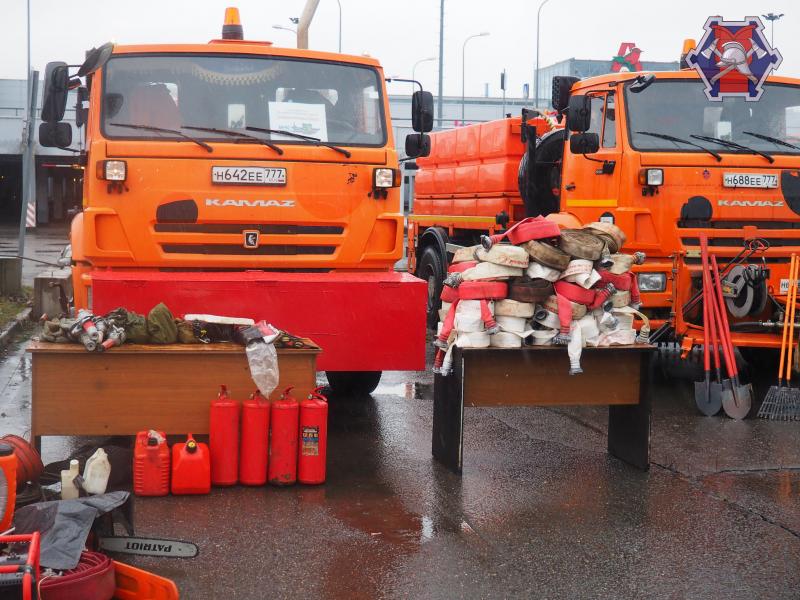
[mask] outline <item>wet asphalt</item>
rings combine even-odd
[[[201,548],[197,559],[116,557],[176,581],[184,598],[614,598],[800,599],[800,423],[701,417],[694,408],[691,384],[675,376],[696,374],[696,366],[677,363],[668,352],[659,361],[653,388],[654,407],[650,471],[642,472],[606,455],[607,410],[603,408],[470,408],[465,411],[464,476],[453,475],[431,458],[432,378],[429,372],[388,372],[371,398],[330,398],[328,481],[322,486],[216,488],[206,497],[135,498],[135,526],[137,535],[190,540]],[[29,429],[30,361],[23,351],[30,329],[0,355],[0,433],[26,434]],[[88,439],[44,438],[44,462],[63,459]],[[59,235],[43,233],[36,242],[45,253],[55,251]],[[761,394],[771,382],[764,373],[753,372]]]
[[[659,376],[655,393],[651,470],[642,472],[606,455],[606,410],[602,408],[472,408],[466,410],[464,470],[461,478],[435,463],[431,456],[432,377],[427,373],[388,373],[371,398],[331,398],[328,481],[322,486],[215,488],[208,497],[135,498],[135,526],[137,535],[190,540],[201,548],[197,559],[118,557],[177,581],[183,598],[795,598],[800,595],[800,424],[698,416],[687,386]],[[9,347],[0,363],[0,420],[3,432],[26,433],[30,399],[30,367],[21,341]],[[44,438],[44,461],[62,459],[85,438]]]

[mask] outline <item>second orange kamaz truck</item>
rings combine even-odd
[[[502,229],[526,216],[547,215],[568,227],[602,220],[617,223],[628,235],[624,252],[644,251],[648,259],[636,269],[645,311],[661,329],[656,340],[678,339],[686,350],[702,341],[702,309],[689,301],[701,290],[700,233],[708,235],[711,252],[723,265],[735,261],[726,278],[726,305],[733,328],[733,342],[748,354],[748,349],[779,347],[791,253],[800,253],[800,79],[770,76],[757,103],[734,97],[711,103],[705,95],[703,82],[695,71],[685,70],[676,72],[617,73],[580,80],[560,76],[553,81],[553,111],[544,116],[537,113],[433,133],[430,157],[418,159],[414,213],[409,219],[410,270],[429,282],[429,323],[433,323],[447,258],[447,244],[476,245],[481,234]],[[565,117],[570,100],[585,107],[586,122],[570,124]]]

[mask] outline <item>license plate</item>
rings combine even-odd
[[[286,185],[286,168],[237,166],[238,167],[221,166],[213,166],[211,176],[212,184],[247,185],[257,185],[280,186]]]
[[[751,188],[778,188],[778,179],[777,175],[771,174],[749,173],[723,173],[723,185],[726,187],[740,188],[738,187]]]

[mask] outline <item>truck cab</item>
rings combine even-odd
[[[320,367],[353,383],[363,371],[373,389],[383,369],[422,369],[424,365],[423,309],[413,299],[424,292],[424,283],[392,269],[403,252],[403,216],[400,208],[398,159],[394,144],[383,72],[375,58],[278,47],[268,42],[245,41],[226,24],[222,38],[203,44],[106,46],[92,64],[67,77],[67,87],[81,86],[89,103],[85,110],[85,181],[83,211],[72,221],[71,234],[75,307],[102,312],[120,304],[143,313],[162,299],[177,315],[195,311],[266,319],[296,335],[311,337],[323,348]],[[400,333],[399,345],[372,354],[360,351],[380,341],[380,331],[364,326],[377,311],[393,321],[420,322],[419,332]],[[51,130],[60,125],[49,113]],[[384,305],[400,301],[388,311]],[[51,68],[46,83],[54,81]]]
[[[774,334],[780,303],[768,301],[770,296],[785,298],[790,255],[800,249],[800,81],[782,77],[768,77],[758,102],[730,96],[720,101],[709,101],[704,92],[704,84],[694,71],[615,74],[573,82],[565,127],[569,130],[560,171],[561,212],[582,223],[606,219],[619,225],[629,237],[624,251],[645,251],[648,261],[637,270],[645,308],[657,322],[666,323],[681,337],[697,340],[703,311],[682,309],[700,287],[700,232],[708,235],[710,249],[724,265],[747,245],[760,248],[727,277],[726,304],[732,317],[735,343],[746,346],[780,346],[780,338]],[[578,105],[583,109],[581,118],[570,119]]]

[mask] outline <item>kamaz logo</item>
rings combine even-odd
[[[222,207],[295,207],[295,200],[257,200],[235,199],[227,199],[223,200],[217,199],[205,199],[205,206]]]
[[[784,201],[755,200],[718,200],[718,206],[735,207],[780,207],[784,206]]]

